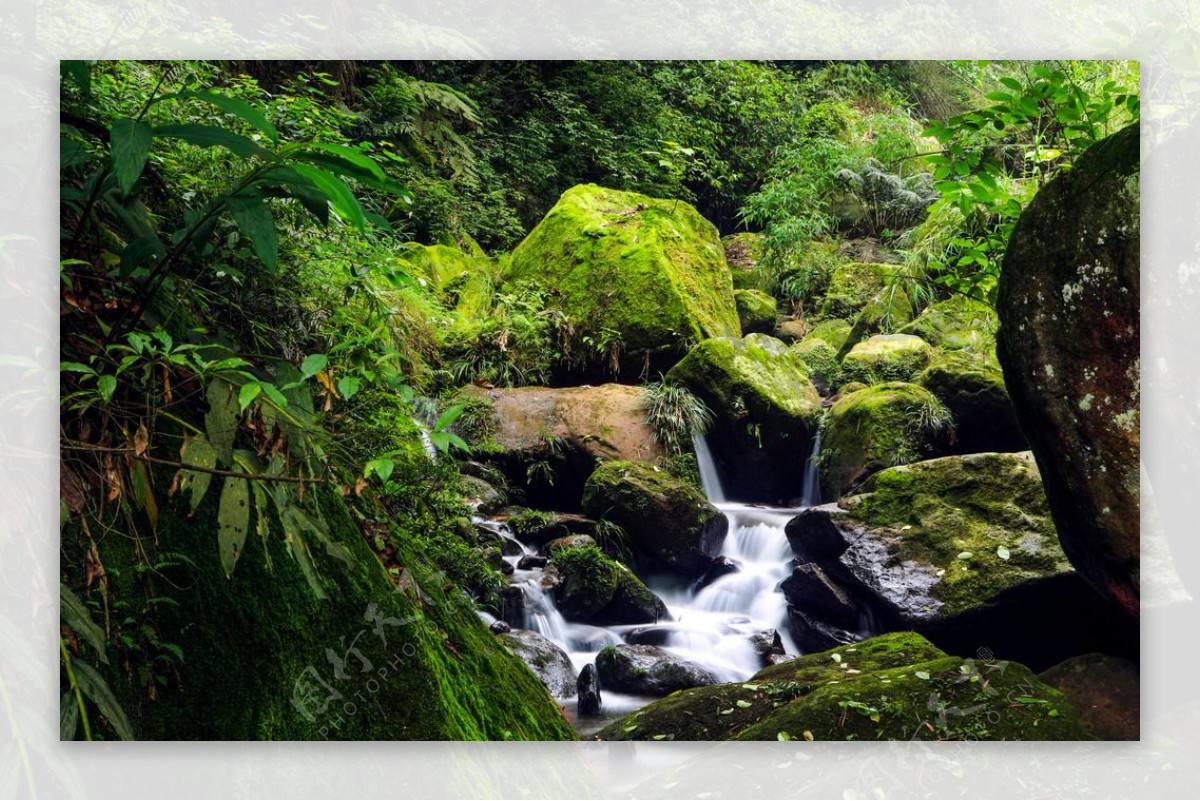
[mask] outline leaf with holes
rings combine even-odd
[[[219,534],[218,541],[221,564],[227,576],[231,576],[237,561],[243,550],[249,523],[250,502],[249,497],[249,486],[246,478],[226,478],[221,495],[218,513]]]
[[[184,465],[210,470],[215,467],[217,459],[216,451],[203,434],[196,434],[185,439],[181,451],[181,461]],[[179,489],[190,496],[190,513],[194,513],[206,494],[213,477],[211,473],[194,470],[184,470]]]

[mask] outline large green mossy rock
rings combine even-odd
[[[792,349],[803,362],[814,385],[819,391],[826,391],[838,385],[841,372],[841,365],[837,357],[837,350],[824,339],[814,337],[810,334],[797,344],[791,346]]]
[[[852,327],[850,323],[842,319],[833,318],[824,320],[816,324],[809,330],[804,338],[806,340],[821,340],[826,342],[836,351],[840,351],[847,339]]]
[[[771,334],[775,329],[777,318],[777,304],[775,299],[764,292],[752,289],[735,289],[734,294],[741,330],[744,334],[755,333]]]
[[[1040,466],[1064,550],[1088,582],[1136,621],[1140,605],[1140,216],[1140,128],[1136,123],[1094,145],[1067,171],[1041,189],[1021,216],[1007,246],[1000,278],[997,307],[1001,325],[998,353],[1017,416]]]
[[[821,492],[823,498],[838,498],[874,472],[894,465],[908,463],[944,453],[948,447],[950,429],[944,417],[944,407],[932,393],[916,385],[902,382],[886,382],[845,394],[828,409],[823,426],[821,473]]]
[[[955,421],[956,439],[952,450],[959,453],[1008,452],[1027,450],[1029,446],[1018,424],[1015,413],[1007,392],[999,365],[992,356],[964,350],[936,352],[932,363],[914,380],[938,397],[950,411]]]
[[[839,351],[839,358],[843,357],[856,345],[873,335],[891,331],[899,326],[912,320],[912,306],[907,294],[898,287],[883,289],[870,300],[855,317],[852,327]]]
[[[900,334],[878,334],[854,345],[844,356],[841,363],[841,382],[859,382],[869,385],[891,381],[911,382],[928,366],[933,356],[933,349],[919,337]]]
[[[529,280],[549,290],[568,319],[574,338],[573,359],[587,367],[607,364],[614,355],[633,376],[642,372],[647,359],[664,367],[680,355],[686,343],[718,336],[737,336],[740,330],[730,274],[716,228],[686,202],[661,199],[589,185],[571,187],[514,251],[505,278],[510,282]]]
[[[705,498],[701,492],[677,480],[665,470],[643,462],[611,461],[600,464],[587,480],[583,496],[583,511],[591,517],[615,523],[623,530],[627,547],[641,568],[663,570],[692,576],[717,554],[727,530],[728,522]]]
[[[672,620],[664,603],[656,596],[625,566],[608,557],[595,545],[581,544],[576,547],[560,548],[552,552],[548,573],[556,582],[555,595],[559,609],[567,620],[601,625],[617,625],[655,623]]]
[[[318,485],[308,488],[305,502],[311,516],[323,518],[345,561],[334,557],[314,539],[307,547],[324,599],[315,595],[271,517],[269,536],[261,542],[252,531],[233,575],[227,578],[218,557],[217,488],[212,489],[193,517],[183,497],[160,495],[156,536],[159,567],[150,575],[140,570],[127,537],[108,537],[101,548],[113,598],[133,605],[152,587],[155,602],[152,625],[155,640],[182,648],[151,701],[143,685],[124,674],[121,653],[111,646],[108,683],[117,693],[139,739],[262,740],[343,739],[347,740],[574,739],[574,734],[538,679],[488,631],[464,593],[449,583],[411,543],[410,534],[391,538],[397,560],[408,568],[397,590],[354,523],[341,496]],[[86,553],[86,538],[69,528],[64,533],[64,553]]]
[[[837,267],[833,272],[826,292],[819,308],[819,315],[824,318],[852,319],[875,297],[883,290],[889,267],[881,263],[865,262],[851,262]]]
[[[998,323],[995,311],[987,305],[961,295],[957,295],[949,299],[931,304],[913,320],[897,329],[897,333],[917,335],[934,346],[947,350],[968,350],[986,354],[993,350]]]
[[[786,466],[795,464],[794,453],[805,451],[815,430],[820,408],[820,396],[808,376],[808,369],[803,359],[780,340],[753,333],[743,338],[722,338],[706,340],[692,349],[668,374],[702,400],[714,415],[714,423],[708,435],[709,444],[727,480],[726,491],[733,497],[748,500],[778,500],[798,493],[796,472]]]
[[[451,321],[452,328],[461,328],[487,314],[491,307],[495,287],[499,281],[499,270],[496,263],[481,253],[469,254],[447,245],[423,245],[416,243],[406,243],[400,249],[400,257],[407,265],[407,271],[412,278],[432,290],[432,294],[446,307],[454,309],[455,314]]]
[[[1093,740],[1068,700],[1016,662],[950,657],[913,632],[897,632],[801,657],[766,668],[747,682],[694,688],[675,693],[609,725],[598,734],[600,740],[915,740]]]

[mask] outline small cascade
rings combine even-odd
[[[702,486],[705,494],[709,501],[714,504],[724,503],[726,499],[716,465],[708,446],[705,437],[701,434],[694,434],[693,439],[694,451],[697,459]]]
[[[424,450],[430,461],[435,463],[438,459],[439,453],[432,441],[428,427],[419,419],[413,417],[413,422],[418,428]]]
[[[807,461],[803,480],[802,501],[802,506],[807,508],[813,506],[820,505],[820,470],[821,442],[824,417],[818,426],[814,437],[812,451]]]

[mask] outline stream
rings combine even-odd
[[[794,556],[783,529],[805,506],[782,509],[727,500],[713,459],[703,436],[694,441],[705,496],[729,521],[728,532],[718,554],[738,562],[741,570],[719,577],[699,590],[673,577],[641,576],[645,584],[666,603],[674,622],[664,624],[663,648],[709,669],[722,682],[744,681],[760,670],[763,662],[750,643],[750,636],[767,629],[776,629],[788,654],[800,653],[789,635],[785,597],[777,586],[789,574]],[[515,568],[525,554],[536,554],[536,550],[517,540],[506,522],[478,521],[521,549],[519,553],[504,558],[515,567],[509,583],[520,586],[526,599],[522,627],[539,633],[562,648],[571,658],[576,675],[606,646],[622,644],[633,629],[645,629],[646,625],[618,625],[602,627],[566,621],[556,607],[551,592],[542,588],[543,569],[522,570]],[[586,736],[658,698],[620,694],[602,688],[603,710],[599,716],[577,717],[575,698],[558,699],[579,735]],[[818,442],[814,442],[814,455],[806,463],[804,487],[806,506],[815,498],[815,473]]]

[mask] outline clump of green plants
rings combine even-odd
[[[923,457],[911,447],[910,443],[931,440],[936,435],[947,434],[952,443],[954,439],[954,422],[953,415],[940,399],[931,395],[911,410],[906,426],[910,435],[903,438],[902,442],[891,455],[890,463],[894,466],[914,463]]]
[[[645,421],[653,430],[657,441],[670,453],[681,453],[689,449],[693,438],[706,432],[712,424],[713,414],[701,400],[680,384],[661,377],[659,381],[653,381],[643,385],[642,405],[645,410]]]
[[[922,219],[929,205],[940,198],[940,193],[934,188],[931,174],[922,172],[905,177],[885,171],[884,165],[874,159],[868,159],[857,169],[844,168],[835,173],[835,178],[840,186],[862,202],[866,216],[866,228],[869,233],[877,235],[887,229],[911,227]]]
[[[533,286],[519,286],[509,293],[497,294],[490,309],[474,318],[463,322],[448,334],[444,350],[449,380],[458,385],[473,382],[486,382],[498,386],[511,387],[548,384],[553,370],[560,357],[558,345],[560,329],[566,318],[548,304],[545,292]]]

